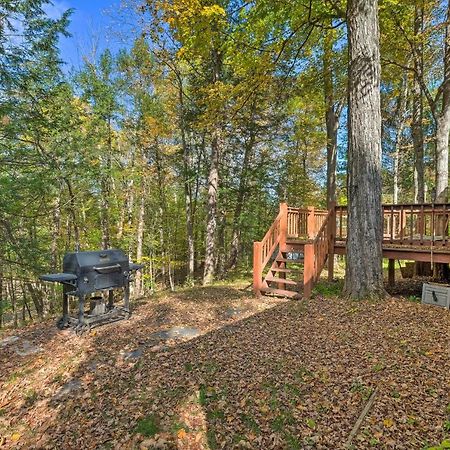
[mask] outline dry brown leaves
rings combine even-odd
[[[378,386],[376,399],[354,440],[354,448],[418,449],[441,442],[446,437],[445,424],[449,420],[450,352],[450,313],[446,311],[398,299],[390,299],[376,303],[317,298],[310,301],[284,302],[252,299],[232,287],[212,287],[189,290],[141,303],[131,320],[104,326],[87,336],[79,337],[56,331],[52,323],[37,324],[19,335],[44,348],[43,352],[23,358],[15,356],[9,347],[1,351],[0,440],[4,448],[130,448],[226,449],[239,448],[264,449],[337,449],[342,447],[373,389]],[[151,334],[174,325],[194,326],[202,330],[202,335],[185,342],[174,340],[162,344]],[[142,357],[125,359],[122,352],[142,348]],[[230,318],[229,308],[236,308],[240,313]]]

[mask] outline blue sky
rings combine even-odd
[[[53,5],[48,5],[45,9],[48,15],[52,18],[59,18],[63,12],[69,9],[73,9],[69,31],[72,36],[69,38],[62,38],[60,43],[61,57],[66,63],[64,70],[69,71],[73,68],[77,69],[81,65],[83,56],[92,57],[94,52],[98,55],[103,49],[110,48],[113,52],[127,45],[120,42],[121,39],[119,35],[113,31],[121,28],[119,17],[121,9],[119,0],[52,0]]]

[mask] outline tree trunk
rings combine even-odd
[[[143,252],[144,229],[145,209],[145,186],[143,181],[140,200],[138,218],[137,228],[136,245],[136,262],[141,263]],[[140,297],[143,293],[143,275],[139,269],[135,276],[135,296]]]
[[[423,6],[416,5],[415,9],[414,28],[415,43],[417,41],[414,61],[414,73],[412,95],[413,93],[413,102],[412,125],[411,129],[415,159],[414,170],[414,199],[415,203],[424,203],[425,199],[424,180],[424,148],[423,125],[423,96],[420,81],[423,77],[423,46],[422,42],[423,22]]]
[[[75,197],[70,180],[68,178],[64,178],[64,181],[67,187],[69,194],[69,208],[70,214],[72,221],[72,225],[74,230],[75,248],[78,252],[80,248],[80,238],[79,227],[77,221],[76,206],[75,201]]]
[[[447,17],[445,30],[444,59],[444,74],[442,98],[442,108],[436,124],[436,190],[435,203],[446,203],[448,200],[448,152],[450,124],[450,34],[450,0],[449,0],[447,10]]]
[[[221,134],[219,130],[214,130],[211,145],[211,151],[210,166],[208,180],[208,199],[207,208],[208,212],[206,232],[205,261],[203,280],[204,285],[210,284],[213,280],[215,273],[215,268],[216,254],[215,250],[216,244],[217,216],[217,203],[219,180],[219,155],[221,143]]]
[[[333,71],[333,30],[327,30],[324,38],[323,59],[324,96],[325,104],[326,136],[327,134],[327,206],[336,201],[336,170],[337,148],[337,135],[339,123],[339,117],[337,113],[334,98]]]
[[[222,123],[218,119],[214,126],[212,133],[210,161],[208,180],[208,192],[206,237],[205,248],[205,261],[203,279],[203,284],[210,284],[213,280],[215,275],[216,251],[217,211],[217,205],[219,182],[219,162],[222,144],[222,132],[221,134]],[[212,54],[213,73],[212,78],[212,84],[218,82],[220,78],[222,65],[221,56],[217,49],[213,49]]]
[[[41,320],[43,318],[44,314],[44,303],[41,295],[40,294],[30,282],[26,282],[26,286],[30,294],[38,316]]]
[[[109,185],[108,181],[104,175],[101,182],[101,199],[100,203],[101,209],[101,219],[102,241],[102,249],[108,249],[110,245],[109,222]]]
[[[403,79],[402,86],[399,96],[396,114],[396,133],[394,147],[393,170],[393,203],[398,205],[399,195],[399,178],[400,156],[400,151],[402,136],[406,120],[405,116],[408,93],[408,81],[405,73],[405,75]]]
[[[250,161],[253,154],[255,143],[255,137],[254,124],[252,121],[249,140],[245,145],[244,156],[242,164],[242,170],[240,174],[238,194],[233,219],[233,225],[230,255],[226,268],[228,270],[233,269],[236,267],[238,259],[240,247],[241,233],[241,217],[245,200],[246,200],[247,194],[248,174]]]
[[[60,232],[60,224],[61,220],[60,213],[60,198],[61,197],[57,196],[55,206],[53,210],[52,234],[51,249],[51,268],[53,272],[58,272],[58,240]]]
[[[382,192],[381,163],[381,130],[379,30],[377,0],[349,0],[348,7],[349,75],[348,158],[348,229],[345,291],[348,296],[356,299],[369,298],[378,298],[384,296],[382,264],[382,217],[381,196]]]
[[[14,328],[18,328],[18,314],[16,300],[16,296],[14,284],[12,277],[10,277],[9,282],[9,295],[11,303],[13,314],[13,326]]]
[[[180,110],[179,125],[180,129],[183,153],[184,184],[185,204],[186,228],[188,260],[187,267],[187,274],[188,282],[192,282],[194,277],[195,263],[195,249],[193,215],[191,171],[191,166],[192,164],[190,147],[187,142],[186,135],[186,126],[184,104],[183,84],[182,79],[179,73],[177,73],[179,102]]]
[[[170,271],[169,262],[170,264],[170,253],[168,247],[167,233],[168,229],[166,218],[167,218],[167,206],[165,186],[165,176],[163,170],[163,163],[158,141],[155,139],[154,147],[155,151],[155,161],[157,176],[159,203],[160,225],[160,241],[162,265],[162,271],[163,283],[167,285],[166,272],[168,266]],[[170,281],[170,273],[169,275],[169,283]]]

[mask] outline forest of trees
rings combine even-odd
[[[448,201],[448,144],[450,124],[450,4],[441,0],[382,0],[370,2],[335,0],[246,1],[236,0],[131,0],[121,12],[134,21],[135,36],[123,50],[86,54],[81,70],[68,70],[58,51],[59,38],[67,33],[71,10],[55,21],[46,15],[46,0],[3,0],[0,7],[0,325],[54,312],[56,289],[37,282],[40,273],[59,271],[65,251],[118,247],[128,252],[133,260],[146,264],[142,273],[137,276],[134,295],[192,283],[210,283],[238,270],[250,270],[252,242],[260,238],[272,221],[281,200],[293,206],[325,207],[330,201],[347,204],[347,141],[356,137],[347,133],[347,121],[355,121],[347,100],[359,94],[351,86],[361,75],[356,67],[349,71],[349,41],[354,52],[365,51],[353,30],[361,5],[370,3],[380,31],[377,80],[380,84],[381,129],[368,130],[381,136],[381,149],[373,142],[372,157],[381,156],[382,196],[383,203]]]

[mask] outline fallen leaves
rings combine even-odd
[[[387,448],[391,445],[409,449],[420,448],[427,443],[438,445],[445,437],[444,425],[449,418],[447,389],[450,380],[449,343],[450,318],[448,312],[405,301],[391,299],[380,303],[360,302],[356,307],[341,299],[292,302],[248,298],[229,287],[191,289],[142,304],[129,321],[98,328],[95,333],[81,338],[55,332],[53,324],[41,324],[20,333],[43,348],[43,352],[13,361],[6,347],[1,354],[2,373],[0,429],[4,447],[13,446],[13,433],[19,433],[18,444],[26,448],[51,443],[60,448],[82,448],[105,447],[148,450],[152,448],[189,450],[246,448],[276,450],[283,448],[337,448],[346,438],[375,386],[380,386],[376,399],[355,439],[357,449]],[[181,339],[162,342],[149,338],[155,332],[179,325],[199,328],[203,335],[185,341]],[[79,380],[84,389],[70,391],[60,400],[55,394],[71,380]],[[138,358],[125,362],[120,354],[143,348]],[[143,431],[148,434],[137,434],[137,425],[150,417],[154,418]],[[36,392],[36,402],[27,401],[26,392]],[[35,435],[20,427],[24,423]],[[46,441],[36,441],[45,433]]]

